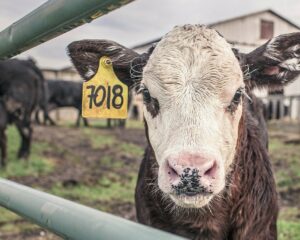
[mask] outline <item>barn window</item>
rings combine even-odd
[[[261,39],[269,39],[273,37],[274,33],[274,23],[272,21],[262,20],[261,21],[261,26],[260,28],[261,32],[260,37],[261,35]]]

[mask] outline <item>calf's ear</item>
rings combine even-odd
[[[281,35],[272,39],[260,47],[249,53],[240,55],[241,66],[246,77],[246,83],[250,88],[257,87],[267,87],[276,89],[296,79],[300,74],[300,32],[282,35]]]
[[[110,57],[112,61],[114,70],[119,79],[130,87],[141,80],[142,70],[146,63],[147,58],[146,58],[145,54],[140,55],[134,51],[123,46],[115,42],[107,40],[82,40],[80,41],[75,41],[68,45],[68,53],[75,67],[81,76],[87,81],[91,79],[96,73],[98,69],[99,63],[100,58],[104,56]]]

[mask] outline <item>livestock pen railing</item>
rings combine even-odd
[[[137,239],[141,240],[160,239],[178,240],[183,238],[148,227],[93,209],[78,204],[55,196],[32,189],[4,179],[0,179],[0,206],[12,211],[55,233],[65,239],[84,240],[109,239]],[[88,22],[132,1],[133,0],[50,0],[15,23],[10,26],[0,33],[0,59],[6,59],[14,56],[24,51],[83,24]]]
[[[108,240],[127,239],[150,240],[161,240],[165,239],[172,240],[179,240],[183,238],[139,224],[93,209],[84,206],[64,199],[23,186],[7,180],[0,179],[0,205],[26,218],[51,231],[64,239],[81,240],[97,240],[101,239]]]

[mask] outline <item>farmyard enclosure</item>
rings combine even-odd
[[[33,124],[33,138],[30,157],[26,160],[20,160],[16,158],[20,141],[17,130],[13,125],[7,129],[8,146],[7,155],[7,167],[0,170],[0,176],[21,184],[106,212],[113,214],[132,221],[137,221],[135,208],[134,193],[140,164],[147,142],[142,121],[132,120],[127,121],[126,128],[120,122],[120,128],[107,128],[106,121],[102,120],[92,120],[89,127],[74,128],[72,122],[59,120],[59,126],[44,126]],[[300,233],[300,164],[300,128],[299,121],[290,119],[294,113],[292,107],[285,109],[284,104],[280,103],[279,115],[287,116],[282,120],[273,120],[268,122],[269,136],[269,151],[279,197],[280,215],[277,223],[279,239],[299,239]],[[0,50],[2,57],[11,57],[18,53],[94,19],[130,1],[95,1],[86,5],[82,1],[78,1],[67,11],[69,1],[49,1],[33,14],[4,31],[0,37],[1,41]],[[61,239],[52,233],[5,209],[0,208],[0,239]],[[73,240],[74,230],[72,224],[72,215],[65,214],[63,219],[70,220],[70,225],[61,231],[59,219],[55,222],[51,222],[59,205],[54,207],[56,199],[52,202],[41,195],[43,207],[39,210],[46,212],[46,220],[42,217],[32,218],[33,221],[45,226],[59,235]],[[140,237],[147,239],[156,236],[162,239],[176,237],[138,225],[133,225],[122,221],[115,226],[124,226],[125,234],[132,234],[133,239]],[[26,209],[31,200],[25,200],[23,208],[21,196],[19,200],[19,205],[16,210],[13,205],[12,191],[5,187],[5,181],[2,181],[2,205],[22,215],[31,218]],[[114,225],[107,228],[100,226],[103,219],[103,224],[115,224],[114,219],[109,216],[101,218],[101,213],[95,212],[95,219],[100,219],[100,223],[95,223],[96,232],[89,234],[90,239],[97,239],[102,227],[104,233],[102,237],[111,232],[113,236],[121,236],[119,232],[114,234]],[[44,15],[53,20],[47,21],[42,21],[35,26],[28,24]],[[78,206],[78,214],[85,214],[84,207],[70,204],[71,213],[75,208],[74,218]],[[85,229],[77,229],[80,233],[75,239],[83,239],[79,235],[86,236]],[[85,10],[78,16],[78,10],[85,5]],[[55,19],[56,14],[62,14],[65,10],[67,14]],[[272,108],[271,116],[279,109]],[[87,216],[83,216],[82,219],[91,217],[89,210]],[[28,33],[24,34],[24,29],[28,29]],[[154,114],[149,110],[154,118],[157,113]],[[131,237],[123,235],[127,240]],[[277,70],[271,69],[271,74]],[[292,96],[297,100],[299,96]],[[18,185],[14,191],[18,192]],[[269,110],[266,104],[265,111]],[[52,217],[47,219],[48,215]]]
[[[28,164],[15,158],[19,141],[15,127],[9,127],[9,158],[10,162],[6,171],[0,175],[26,185],[81,203],[85,205],[135,221],[134,190],[141,156],[143,152],[146,140],[144,134],[143,124],[139,122],[129,122],[127,130],[108,130],[103,128],[107,124],[103,122],[96,122],[96,127],[90,128],[75,129],[70,123],[57,127],[35,127],[33,151]],[[292,239],[299,239],[300,231],[299,217],[300,213],[299,208],[300,193],[299,178],[300,165],[298,160],[300,156],[299,145],[299,128],[296,124],[280,123],[273,123],[269,125],[270,133],[270,151],[278,189],[280,196],[280,205],[281,209],[278,223],[279,229],[279,239],[285,240]],[[1,221],[0,225],[1,239],[60,239],[55,236],[5,209],[1,209]]]

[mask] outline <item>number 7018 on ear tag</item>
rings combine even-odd
[[[123,119],[127,118],[128,98],[128,87],[118,79],[114,72],[112,62],[108,57],[100,58],[98,70],[94,77],[88,81],[83,83],[82,108],[82,117],[101,118],[114,118]]]

